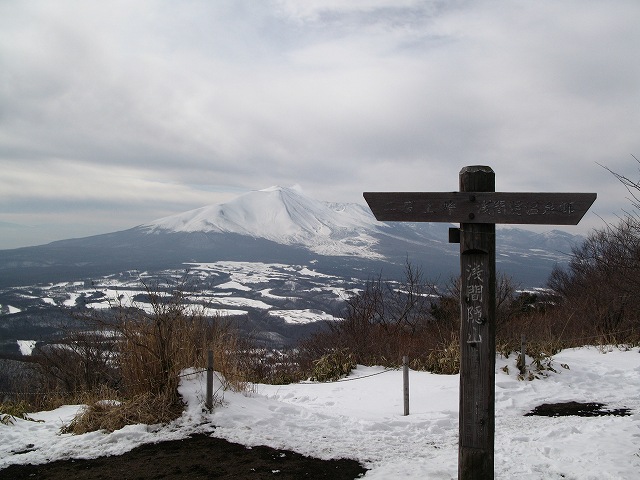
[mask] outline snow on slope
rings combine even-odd
[[[276,186],[262,190],[249,192],[226,203],[208,206],[160,219],[140,227],[151,233],[164,232],[206,232],[233,233],[270,240],[284,245],[302,245],[317,253],[325,255],[357,255],[372,258],[381,257],[370,248],[378,242],[372,234],[376,232],[380,225],[368,209],[358,204],[344,204],[319,201],[303,195],[298,187],[289,188]]]
[[[95,432],[80,435],[60,434],[60,427],[71,420],[81,406],[65,406],[53,411],[31,414],[39,423],[18,419],[6,425],[0,423],[0,469],[12,464],[40,464],[59,459],[84,458],[121,454],[141,444],[183,438],[197,432],[203,432],[250,446],[267,445],[321,458],[356,458],[369,469],[364,478],[368,480],[408,479],[454,479],[457,475],[457,448],[459,377],[411,371],[410,380],[410,416],[403,416],[402,371],[360,366],[344,382],[279,385],[256,385],[246,394],[224,392],[224,404],[210,413],[202,413],[206,381],[202,373],[182,377],[180,392],[187,403],[183,416],[167,426],[131,425],[110,434]],[[554,479],[594,480],[637,479],[640,468],[640,355],[637,347],[626,351],[591,348],[564,350],[553,357],[556,365],[567,364],[569,369],[557,367],[558,372],[534,381],[518,381],[514,358],[496,358],[496,397],[495,479],[541,480]],[[564,401],[603,402],[610,408],[629,408],[630,416],[576,417],[539,417],[523,415],[542,403]]]

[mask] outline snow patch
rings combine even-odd
[[[218,285],[214,288],[221,289],[227,289],[243,291],[251,291],[252,289],[238,282],[234,281],[231,281],[226,283]]]
[[[318,310],[306,309],[301,310],[272,310],[268,312],[269,316],[282,318],[286,323],[293,324],[306,324],[321,321],[334,321],[339,319],[331,315]]]
[[[19,308],[15,307],[11,305],[0,305],[0,314],[11,314],[20,313],[22,310]]]
[[[20,352],[23,356],[30,356],[32,353],[35,347],[37,342],[34,340],[17,340],[17,342]]]

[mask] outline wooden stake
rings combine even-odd
[[[526,340],[525,338],[525,334],[521,334],[521,345],[519,358],[518,363],[518,367],[521,375],[524,375],[526,371],[526,359],[525,344]]]
[[[409,373],[408,356],[403,356],[403,387],[404,409],[404,416],[409,416]]]
[[[207,371],[206,382],[206,398],[205,405],[208,410],[211,411],[213,407],[213,374],[214,368],[213,351],[209,350],[208,353]]]

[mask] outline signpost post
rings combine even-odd
[[[577,225],[597,197],[595,193],[507,193],[495,192],[495,172],[488,166],[468,166],[461,170],[459,176],[459,192],[407,192],[403,193],[383,192],[365,192],[364,197],[378,221],[443,222],[460,223],[460,229],[450,229],[450,242],[460,243],[461,286],[460,367],[458,479],[463,480],[485,480],[494,479],[495,394],[495,288],[496,283],[495,262],[495,224],[540,224]]]

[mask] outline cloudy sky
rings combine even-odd
[[[580,227],[562,227],[574,233],[587,232],[628,207],[627,192],[600,164],[636,179],[640,174],[633,156],[640,157],[640,4],[639,0],[443,1],[409,0],[153,0],[139,1],[1,0],[0,11],[0,249],[129,228],[160,217],[227,200],[247,191],[278,185],[300,185],[307,194],[321,200],[362,202],[362,191],[450,191],[458,189],[458,173],[464,165],[487,164],[495,170],[498,191],[557,191],[598,192],[598,200]]]

